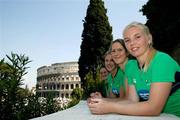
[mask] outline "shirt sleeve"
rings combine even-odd
[[[133,73],[135,69],[135,60],[129,60],[127,64],[126,63],[125,72],[125,77],[127,78],[129,86],[130,85],[134,84],[133,83],[132,76],[133,76],[132,72]]]
[[[175,81],[174,76],[175,76],[175,72],[178,71],[179,65],[169,56],[165,54],[159,54],[161,55],[157,56],[155,60],[153,65],[152,66],[152,82],[173,82]]]

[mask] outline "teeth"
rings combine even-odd
[[[135,51],[139,48],[135,47],[130,50]]]

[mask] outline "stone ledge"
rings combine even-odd
[[[32,119],[33,120],[180,120],[180,118],[174,115],[162,113],[160,116],[154,117],[135,116],[130,116],[115,114],[98,115],[95,115],[91,114],[87,105],[86,101],[80,101],[80,103],[75,106],[65,110],[61,111],[48,115],[45,116]]]

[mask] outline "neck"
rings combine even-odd
[[[111,73],[113,78],[114,78],[116,74],[118,69],[116,68],[114,69],[113,69]]]
[[[140,68],[142,68],[145,63],[148,56],[148,54],[150,50],[147,50],[143,55],[137,58],[139,65]]]
[[[120,69],[124,71],[125,66],[128,61],[128,56],[122,64],[119,64],[119,67],[122,68]]]
[[[156,52],[157,51],[153,48],[149,48],[144,54],[144,55],[138,58],[137,58],[139,65],[139,66],[141,69],[145,69],[146,70],[150,62],[154,56]]]

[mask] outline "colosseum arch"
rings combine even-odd
[[[50,66],[43,66],[37,69],[37,85],[38,87],[36,91],[41,97],[47,96],[45,95],[49,93],[47,92],[53,92],[55,93],[54,97],[59,97],[63,98],[66,97],[70,97],[71,94],[74,88],[81,87],[80,76],[79,78],[78,71],[78,63],[76,62],[66,62],[62,63],[55,63]]]

